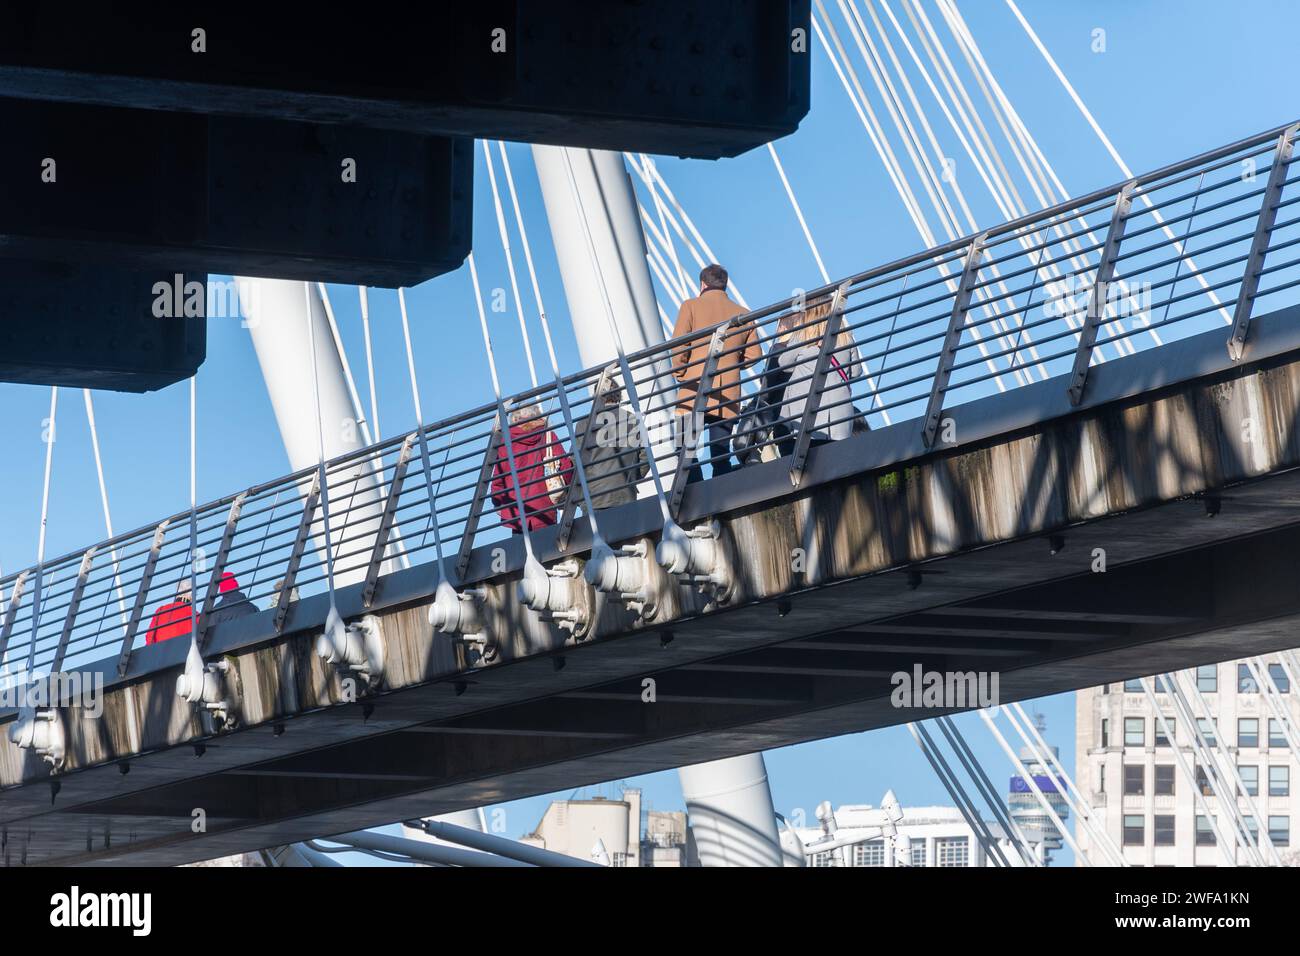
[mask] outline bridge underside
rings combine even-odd
[[[403,693],[401,700],[378,702],[387,719],[450,710],[467,695],[482,699],[522,685],[543,696],[244,766],[26,819],[22,836],[10,828],[6,854],[20,855],[30,840],[27,862],[175,864],[475,805],[486,804],[934,716],[948,711],[901,709],[892,705],[890,675],[902,670],[998,671],[1004,703],[1294,646],[1300,619],[1300,524],[1275,525],[1300,513],[1300,473],[1293,472],[1226,492],[1211,519],[1201,498],[1072,529],[1055,557],[1041,538],[928,564],[918,585],[904,570],[791,597],[789,611],[764,604],[677,626],[667,647],[645,634],[618,641],[622,662],[655,679],[655,702],[644,702],[642,677],[600,683],[600,673],[615,664],[578,649],[479,674],[461,697],[444,683]],[[1111,554],[1154,553],[1098,574],[1086,570],[1097,547]],[[194,809],[205,808],[212,831],[199,839],[188,832]],[[331,716],[352,724],[362,719],[354,706]],[[185,753],[166,762],[208,760]]]
[[[72,763],[54,800],[42,765],[5,744],[0,750],[0,833],[7,862],[174,864],[934,716],[944,711],[894,708],[890,675],[902,670],[998,671],[1003,702],[1292,647],[1300,614],[1300,443],[1294,429],[1300,401],[1300,324],[1289,314],[1255,320],[1251,338],[1259,365],[1225,365],[1221,335],[1167,345],[1159,356],[1136,356],[1094,369],[1084,407],[1064,417],[1053,403],[1063,387],[1056,379],[951,411],[965,445],[924,455],[909,453],[908,423],[819,449],[808,470],[812,487],[792,494],[779,461],[693,487],[684,504],[688,518],[718,514],[730,546],[739,595],[728,607],[707,611],[670,583],[660,619],[639,627],[605,607],[594,639],[580,645],[508,607],[520,553],[505,575],[483,583],[511,632],[498,666],[468,671],[426,632],[424,598],[393,575],[379,605],[389,652],[389,689],[366,704],[342,703],[311,649],[314,606],[305,598],[287,641],[214,629],[212,651],[228,653],[242,683],[243,729],[215,737],[177,703],[172,683],[184,649],[157,645],[138,657],[147,670],[108,694],[104,721],[70,721]],[[652,501],[628,507],[616,541],[652,533]],[[797,576],[786,565],[792,544],[808,547],[809,570]],[[883,483],[877,461],[913,463]],[[193,834],[190,823],[201,809],[208,832]],[[654,702],[645,701],[646,677],[654,678]]]

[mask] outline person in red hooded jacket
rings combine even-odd
[[[525,503],[529,532],[555,524],[557,520],[556,505],[572,474],[573,466],[569,456],[549,426],[546,416],[536,404],[531,403],[512,410],[509,415],[510,438],[519,480],[520,491]],[[515,533],[521,533],[518,503],[512,478],[507,444],[504,440],[499,443],[491,487],[492,501],[497,506],[503,524]]]
[[[189,577],[185,576],[178,582],[175,600],[159,607],[152,616],[146,635],[146,644],[150,645],[177,637],[190,635],[192,623],[191,586]]]

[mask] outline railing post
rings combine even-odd
[[[675,470],[670,487],[668,504],[671,517],[676,520],[686,488],[689,469],[698,459],[698,446],[706,429],[704,421],[708,398],[726,335],[734,323],[729,319],[716,329],[712,335],[696,387],[689,424],[691,430],[678,453]],[[674,410],[673,415],[675,423],[679,417]]]
[[[795,437],[795,443],[791,456],[789,475],[792,485],[797,488],[801,482],[811,441],[811,434],[821,402],[824,384],[838,337],[846,298],[847,285],[840,285],[833,294],[831,310],[826,320],[826,327],[820,347],[813,375],[810,381],[803,412]]]
[[[984,245],[985,233],[973,240],[968,250],[954,300],[950,320],[940,352],[924,419],[923,440],[926,447],[932,447],[939,429],[946,391],[967,318]]]
[[[72,630],[74,629],[85,586],[97,548],[92,546],[83,555],[74,587],[70,597],[68,607],[60,637],[51,666],[51,674],[59,672],[65,657]]]
[[[126,676],[133,647],[134,637],[143,613],[154,574],[170,519],[163,521],[156,527],[151,545],[142,573],[137,592],[126,627],[117,667],[119,676]]]
[[[1071,403],[1077,406],[1082,402],[1096,339],[1104,320],[1108,305],[1108,291],[1121,241],[1124,233],[1131,204],[1131,194],[1136,185],[1136,181],[1131,181],[1119,189],[1089,297],[1084,322],[1081,328],[1068,390]]]
[[[456,568],[457,578],[463,580],[468,566],[478,524],[482,513],[495,464],[497,460],[499,447],[503,440],[499,415],[495,420],[494,428],[486,450],[482,467],[478,478],[458,553]]]
[[[413,433],[404,440],[397,458],[371,556],[368,564],[363,591],[363,606],[369,608],[372,604],[388,541],[394,521],[395,513],[417,434]],[[434,503],[430,501],[430,517],[435,523],[438,519]]]
[[[220,581],[234,536],[237,523],[247,491],[236,496],[231,505],[202,605],[202,609],[197,622],[196,642],[201,651],[204,646],[209,623],[208,619],[213,605],[219,592]]]
[[[312,484],[304,504],[304,509],[277,596],[276,611],[273,627],[278,636],[283,629],[295,581],[307,543],[310,537],[310,531],[320,499],[320,474],[319,469],[313,476]]]
[[[1226,344],[1232,361],[1241,361],[1249,330],[1254,298],[1273,229],[1278,204],[1293,152],[1295,135],[1300,127],[1292,126],[1282,133],[1278,140],[1273,161],[1263,195],[1262,204],[1248,256],[1234,312],[1231,334]]]
[[[598,379],[591,407],[585,421],[583,434],[576,451],[580,461],[587,461],[583,456],[591,446],[599,414],[609,407],[604,398],[608,378],[608,365],[602,371]],[[577,473],[576,466],[565,489],[560,506],[557,536],[557,544],[561,552],[567,548],[571,535],[577,507]],[[574,436],[570,436],[572,445]]]
[[[0,626],[0,664],[3,664],[13,626],[30,571],[24,570],[19,574],[15,580],[3,622]]]

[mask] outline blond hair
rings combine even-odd
[[[793,335],[796,340],[804,343],[819,342],[824,338],[827,328],[827,323],[834,305],[834,298],[826,297],[808,305],[798,316],[798,321],[793,323],[796,327]],[[835,346],[837,352],[854,344],[852,336],[848,330],[840,328]]]

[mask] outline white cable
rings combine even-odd
[[[669,220],[689,248],[691,248],[678,223],[678,217],[702,250],[707,261],[695,254],[701,268],[709,262],[718,262],[717,258],[669,187],[651,158],[641,153],[644,164],[644,170],[633,160],[632,164],[647,185],[652,181],[656,184],[678,216],[669,215]],[[729,287],[737,302],[748,311],[750,307],[734,281],[730,281]],[[626,159],[631,160],[631,154],[624,153]]]
[[[327,290],[324,283],[316,282],[317,288],[321,298],[333,342],[341,363],[350,398],[355,420],[360,430],[364,444],[368,446],[374,442],[369,427],[342,341]]]
[[[831,280],[786,173],[773,144],[769,142],[767,146],[769,153],[806,240],[818,267],[824,285],[829,285]],[[874,380],[870,374],[865,374],[864,380],[868,390],[877,407],[882,405]],[[881,414],[886,424],[893,424],[887,410],[881,410]]]
[[[520,528],[528,561],[536,563],[532,542],[528,511],[519,480],[509,417],[506,411],[501,389],[477,271],[472,251],[467,257],[479,317],[485,352],[489,365],[498,412],[498,419],[507,453],[507,461],[517,509]]]
[[[838,0],[839,9],[864,61],[918,175],[950,241],[957,239],[964,233],[943,189],[942,181],[921,144],[920,139],[879,54],[856,7]],[[1003,349],[1014,348],[1014,341],[1007,334],[1007,318],[996,316],[988,290],[978,289],[979,298],[986,301],[982,309],[993,323],[989,331],[996,340],[1000,330]],[[1029,377],[1026,371],[1016,365],[1014,351],[1002,356],[1020,384],[1027,384]],[[977,227],[961,193],[952,182],[953,189],[966,213],[971,232],[977,231]],[[976,327],[971,327],[972,337],[978,340],[983,336]],[[942,152],[934,142],[936,158],[943,162]],[[995,267],[990,267],[994,279],[1000,276]],[[990,364],[990,371],[996,371],[995,364]],[[1011,314],[1015,315],[1013,302]]]
[[[569,435],[574,467],[594,541],[602,541],[595,509],[592,504],[580,446],[565,385],[562,378],[546,311],[544,306],[518,197],[516,191],[511,167],[504,142],[497,141],[516,223],[523,248],[536,303],[539,321],[542,327],[561,409]],[[496,193],[496,181],[493,175],[492,184],[495,199],[499,205],[499,197]],[[589,414],[587,428],[594,427],[594,417]],[[601,396],[593,396],[593,404],[599,401]],[[489,170],[493,166],[489,155]]]
[[[940,108],[950,127],[1004,219],[1010,221],[1027,212],[1017,196],[1013,197],[1007,185],[1003,183],[973,129],[969,138],[963,124],[969,129],[970,123],[957,99],[924,35],[918,37],[953,102],[951,109],[948,101],[938,88],[930,71],[923,62],[886,0],[879,0],[895,32],[924,81],[931,95]],[[1048,251],[1042,233],[1027,234],[1021,231],[1016,240],[1028,254],[1036,240],[1040,247],[1033,266],[1035,277],[1049,292],[1060,275],[1054,263],[1040,266]],[[1071,329],[1077,328],[1078,323],[1068,314],[1064,319]],[[1028,349],[1033,357],[1038,358],[1037,346]],[[1047,370],[1039,365],[1040,376],[1047,377]],[[954,114],[954,108],[962,115],[960,124]],[[924,121],[924,113],[918,105],[916,109]],[[874,4],[868,4],[875,20]],[[959,189],[954,179],[954,189]],[[896,68],[903,75],[901,67]]]
[[[317,427],[318,451],[318,477],[323,526],[325,541],[326,575],[331,617],[337,617],[337,610],[335,592],[333,546],[330,525],[329,493],[326,469],[319,387],[310,282],[303,282],[312,379],[314,407]]]
[[[102,506],[107,540],[112,540],[114,535],[104,472],[98,438],[92,398],[90,390],[83,388],[83,395]],[[114,582],[118,595],[119,610],[124,630],[128,622],[128,614],[119,571],[119,564],[116,547],[112,547],[110,553]]]
[[[1007,4],[1055,75],[1125,177],[1129,179],[1134,178],[1133,174],[1047,49],[1013,0],[1006,0]],[[1157,222],[1180,256],[1185,255],[1182,245],[1145,192],[1138,197],[1151,212],[1153,219]],[[1219,310],[1226,323],[1231,324],[1232,318],[1189,255],[1185,260],[1188,266]]]
[[[669,522],[671,518],[648,428],[642,410],[636,382],[633,376],[626,356],[622,337],[617,325],[605,280],[591,235],[580,193],[577,186],[569,151],[566,147],[562,152],[572,197],[579,213],[579,218],[590,261],[597,277],[607,322],[616,346],[619,364],[621,368],[627,392],[641,437],[646,447],[647,460],[664,521]]]
[[[42,583],[52,466],[53,447],[57,436],[57,412],[58,386],[52,386],[48,422],[41,511],[39,529],[31,630],[26,671],[26,677],[30,680],[35,664],[35,655],[39,625]]]
[[[438,514],[427,442],[427,436],[423,418],[406,305],[403,288],[398,287],[398,296],[409,376],[417,424],[417,428],[431,521],[434,536],[437,571],[437,582],[440,586],[444,580],[443,553]]]
[[[767,148],[807,243],[816,263],[824,284],[829,285],[831,280],[817,246],[809,228],[801,208],[795,196],[784,169],[773,143],[769,142]]]
[[[1008,218],[1027,215],[1030,208],[1022,198],[962,80],[919,1],[912,0],[910,7],[905,0],[904,8],[957,113],[989,171],[993,181],[1001,186]],[[1059,272],[1055,262],[1039,267],[1050,246],[1039,232],[1034,234],[1042,245],[1034,267],[1041,281],[1043,271],[1047,273],[1044,285],[1046,303],[1057,301],[1065,291],[1060,289]],[[1083,275],[1092,267],[1079,253],[1075,239],[1066,232],[1063,220],[1058,219],[1047,228],[1055,234],[1063,251],[1068,254],[1076,275]],[[1026,164],[1014,141],[1008,136],[1009,144],[1029,182],[1041,209],[1049,207],[1053,201],[1039,189],[1038,179]],[[1077,336],[1083,320],[1070,311],[1064,311],[1062,317],[1067,327]],[[997,109],[968,54],[967,59],[996,115]],[[1094,351],[1098,362],[1105,361],[1104,343]],[[1096,245],[1089,226],[1083,222],[1086,237]],[[1021,243],[1027,250],[1029,237],[1022,237]],[[895,28],[903,35],[895,19]],[[1122,345],[1116,349],[1123,354]]]
[[[938,8],[955,40],[1016,160],[1043,208],[1068,198],[1068,194],[1041,152],[991,70],[955,5],[938,0]],[[1061,246],[1070,254],[1078,276],[1091,271],[1093,266],[1087,257],[1095,253],[1083,253],[1076,238],[1062,239]],[[1137,346],[1126,336],[1111,343],[1118,356],[1135,353]],[[1084,227],[1083,235],[1093,246],[1100,245],[1089,226],[1077,217]],[[1099,361],[1104,361],[1104,348],[1096,353]],[[1056,228],[1058,236],[1062,235],[1059,223]]]
[[[885,137],[883,129],[866,99],[866,95],[833,23],[827,14],[821,0],[814,1],[834,45],[828,43],[817,16],[813,15],[813,24],[818,37],[841,78],[842,83],[890,175],[925,245],[930,248],[938,244],[902,171],[902,167]],[[977,328],[970,327],[971,335],[987,366],[999,391],[1007,391],[1002,376],[994,361],[988,357],[987,347]],[[945,261],[936,262],[936,269],[950,292],[956,295],[957,283]],[[844,64],[841,69],[835,53]],[[852,80],[852,88],[845,76]]]
[[[373,440],[377,442],[382,441],[381,436],[377,404],[376,382],[374,370],[367,290],[364,285],[358,285],[358,289],[364,337],[371,415],[370,419],[373,426]]]
[[[482,140],[481,143],[488,171],[500,239],[506,261],[520,327],[521,334],[532,386],[535,388],[539,385],[519,290],[510,244],[488,140]]]
[[[871,40],[870,32],[855,6],[852,13],[864,40],[871,49],[879,70],[897,104],[899,113],[907,122],[912,135],[916,136],[906,107],[899,98],[889,73],[889,64],[893,67],[936,160],[946,168],[947,160],[927,116],[899,59],[871,0],[866,0],[866,6],[881,45],[888,56],[888,65]],[[1016,369],[1019,350],[1023,347],[1035,360],[1039,357],[1031,332],[1025,330],[1013,297],[996,264],[990,264],[989,270],[1002,294],[999,298],[986,288],[978,289],[978,297],[985,302],[984,311],[1004,333],[1003,344],[1014,349],[1006,358],[1008,365]],[[968,234],[980,230],[955,174],[936,178],[936,188],[942,193],[942,182],[947,182],[962,212]],[[1004,314],[999,315],[996,310],[1003,305],[1007,307]],[[1039,365],[1040,375],[1045,379],[1048,373]],[[1011,338],[1012,322],[1015,326],[1016,338]],[[1035,367],[1022,362],[1021,368]],[[1025,371],[1022,382],[1031,376]],[[1021,235],[1021,245],[1029,245]],[[917,148],[924,154],[918,138]],[[927,165],[933,177],[933,169]]]

